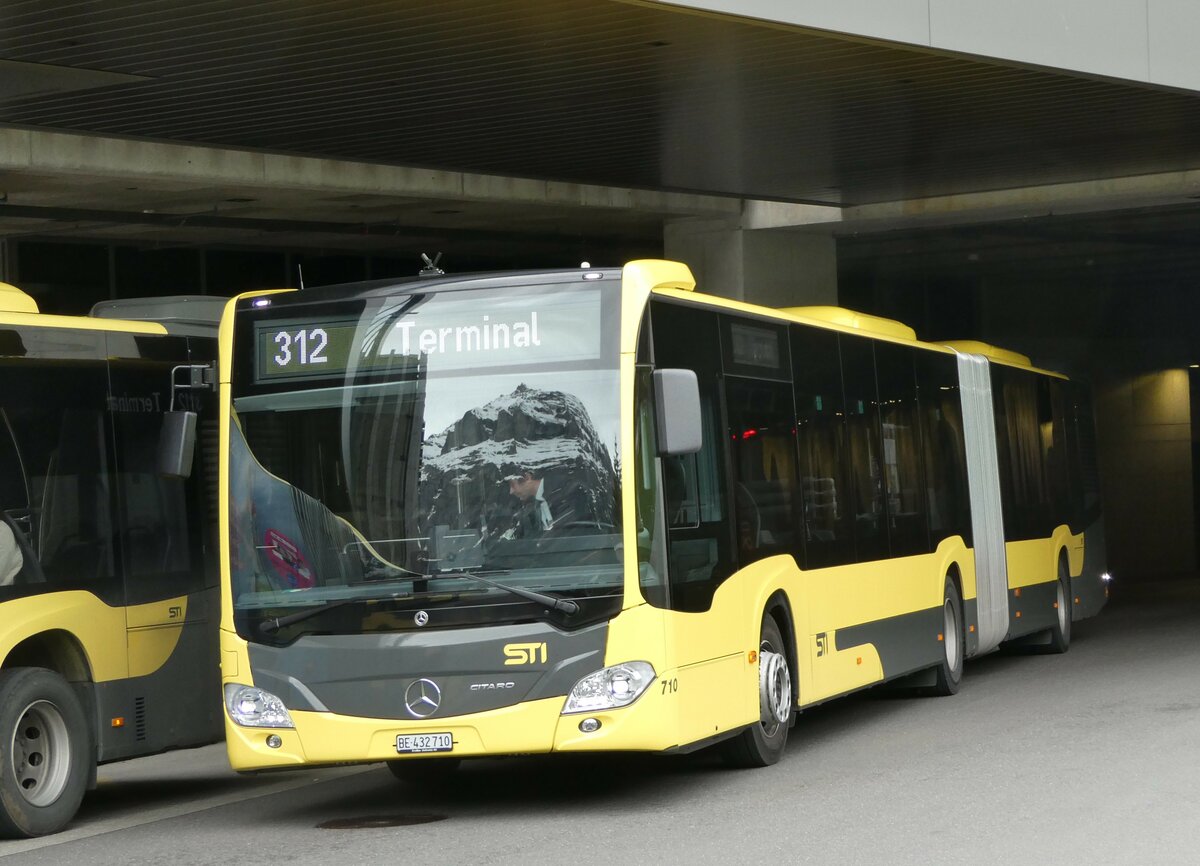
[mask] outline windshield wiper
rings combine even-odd
[[[477,581],[533,602],[544,605],[571,615],[577,613],[580,606],[572,600],[560,598],[532,590],[500,583],[485,577],[478,573],[467,571],[450,571],[428,576],[432,578],[466,578]]]
[[[259,624],[259,631],[268,634],[272,634],[285,627],[336,608],[344,606],[352,602],[364,600],[356,598],[343,598],[306,608],[293,614],[266,620]]]
[[[295,613],[265,620],[259,624],[259,631],[268,634],[272,634],[285,627],[351,603],[390,600],[410,597],[406,594],[393,593],[380,596],[351,597],[332,600],[324,603],[305,608]]]

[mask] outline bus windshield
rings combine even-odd
[[[331,301],[314,290],[241,311],[236,325],[230,457],[231,573],[237,630],[250,640],[286,641],[304,633],[344,633],[412,628],[418,612],[445,625],[495,623],[549,616],[568,618],[506,587],[577,600],[584,616],[619,609],[622,582],[618,472],[619,389],[617,365],[619,294],[614,283],[601,281],[357,295]]]

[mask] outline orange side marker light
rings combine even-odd
[[[1021,615],[1021,611],[1016,611],[1015,613],[1015,617],[1018,618],[1020,618],[1022,614]]]
[[[856,662],[856,664],[861,665],[862,663],[862,657],[857,657]]]
[[[938,633],[937,638],[938,642],[944,641],[944,634],[942,633]]]
[[[1021,597],[1021,588],[1017,587],[1019,588],[1014,589],[1014,597],[1019,598]]]
[[[976,630],[976,626],[973,624],[969,626],[969,632],[973,634]]]
[[[751,664],[755,663],[758,659],[758,655],[757,651],[751,650],[748,655],[748,659]]]
[[[124,717],[116,717],[111,719],[111,727],[115,729],[116,728],[121,728],[125,726],[125,721]]]

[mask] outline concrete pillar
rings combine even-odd
[[[837,272],[836,243],[831,233],[788,229],[745,229],[730,221],[685,219],[667,222],[664,232],[664,256],[687,263],[697,279],[698,289],[704,292],[772,307],[837,303]]]

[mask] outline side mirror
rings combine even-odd
[[[158,472],[161,476],[185,479],[191,474],[196,436],[197,413],[189,411],[173,411],[164,412],[158,448]]]
[[[656,410],[656,419],[659,456],[695,453],[702,448],[703,442],[701,409],[697,377],[693,370],[682,369],[658,369],[652,373]]]

